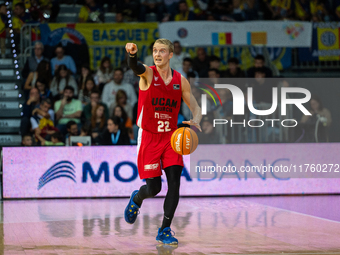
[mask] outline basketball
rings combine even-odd
[[[193,153],[196,149],[198,145],[198,138],[196,132],[191,129],[187,127],[181,127],[176,130],[172,135],[171,140],[171,145],[174,151],[179,154],[182,155],[187,155]]]

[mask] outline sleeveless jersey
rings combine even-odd
[[[181,74],[174,70],[172,70],[172,79],[170,83],[166,85],[157,70],[155,65],[150,67],[153,71],[153,78],[150,87],[146,90],[139,90],[138,110],[137,119],[137,125],[141,128],[153,133],[163,133],[173,131],[177,129],[178,114],[180,109],[182,95],[181,80]]]

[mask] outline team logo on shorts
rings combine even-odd
[[[155,163],[157,164],[152,164],[144,165],[144,170],[149,170],[147,171],[153,170],[157,170],[157,169],[159,165],[159,163]]]
[[[180,85],[178,84],[174,84],[173,87],[174,90],[179,90],[180,89]]]

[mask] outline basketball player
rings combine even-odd
[[[187,104],[193,115],[193,119],[189,121],[183,121],[183,123],[196,126],[201,131],[200,125],[201,117],[201,110],[195,99],[190,92],[190,84],[181,74],[170,68],[169,64],[174,52],[174,47],[171,41],[164,39],[159,39],[154,43],[153,50],[153,57],[155,66],[147,66],[137,62],[137,46],[133,43],[126,43],[126,51],[129,53],[128,62],[129,67],[133,70],[136,75],[140,76],[137,124],[140,127],[138,135],[137,157],[137,163],[140,179],[146,179],[146,185],[141,186],[139,190],[135,190],[132,194],[129,202],[125,210],[125,220],[131,224],[135,222],[141,206],[144,199],[156,196],[161,190],[161,177],[163,168],[167,178],[168,188],[164,203],[164,215],[162,225],[159,229],[156,240],[165,244],[178,244],[178,240],[173,235],[170,227],[179,199],[180,180],[183,167],[183,158],[172,149],[170,142],[171,136],[177,128],[177,122],[178,114],[180,109],[181,99]]]

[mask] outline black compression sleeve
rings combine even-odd
[[[146,70],[145,66],[142,63],[138,62],[137,61],[137,54],[130,54],[129,52],[128,61],[128,65],[133,71],[136,75],[140,75],[144,73]]]

